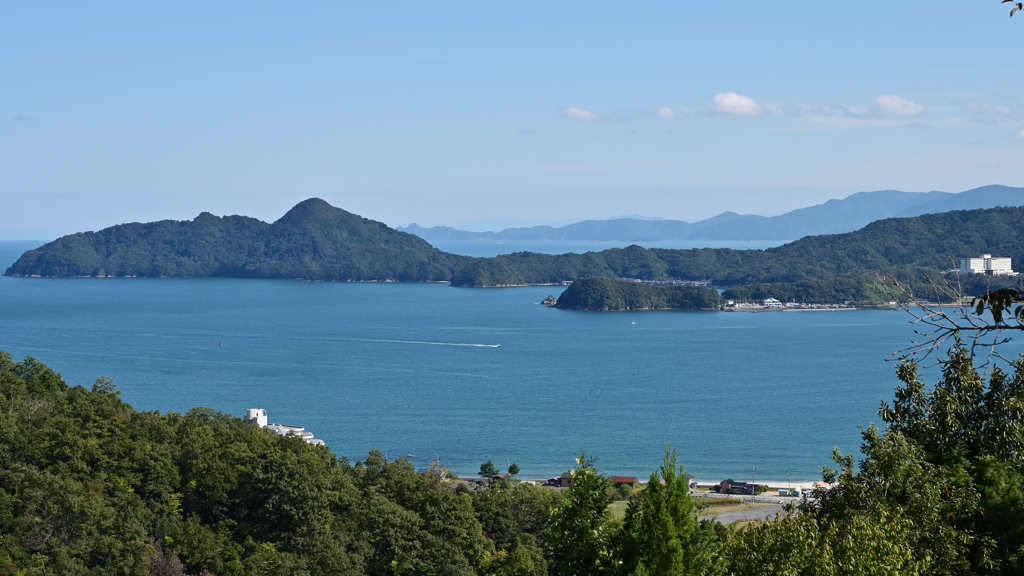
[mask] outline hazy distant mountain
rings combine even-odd
[[[857,193],[843,199],[830,200],[822,204],[796,210],[774,217],[742,215],[729,211],[709,219],[693,223],[675,220],[652,220],[633,218],[623,218],[607,220],[588,220],[560,227],[540,226],[525,228],[510,228],[496,232],[470,232],[442,226],[424,228],[415,224],[399,229],[430,241],[447,240],[571,240],[582,241],[601,240],[614,241],[707,240],[792,240],[812,235],[833,234],[853,231],[877,220],[894,217],[904,217],[958,210],[1024,205],[1024,188],[991,185],[958,193],[937,192],[918,193],[889,190]]]

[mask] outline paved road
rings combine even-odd
[[[700,517],[701,520],[710,519],[716,519],[724,525],[743,520],[769,520],[774,519],[777,514],[787,515],[783,508],[783,505],[776,505],[749,510],[733,512],[718,515],[709,515]]]

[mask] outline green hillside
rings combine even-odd
[[[562,500],[556,491],[498,481],[472,493],[439,466],[421,474],[406,460],[391,461],[373,450],[360,462],[351,462],[322,446],[311,446],[298,437],[284,437],[209,408],[195,408],[185,413],[140,412],[124,402],[108,379],[101,379],[90,389],[68,386],[57,373],[31,358],[19,363],[0,350],[0,575],[246,576],[404,574],[412,575],[517,573],[545,575],[552,553],[545,540],[549,510]],[[517,572],[525,563],[532,571]]]
[[[96,276],[287,278],[333,281],[450,281],[453,286],[471,287],[558,283],[588,277],[706,280],[719,287],[756,287],[757,293],[811,302],[844,300],[871,301],[883,298],[876,281],[878,274],[894,274],[916,283],[925,272],[934,278],[958,265],[959,258],[989,253],[1024,261],[1024,208],[993,208],[881,220],[852,233],[809,237],[768,250],[697,249],[687,250],[645,249],[637,246],[580,254],[551,255],[523,252],[488,258],[471,258],[442,252],[417,237],[333,207],[318,198],[302,201],[272,225],[242,216],[217,217],[205,212],[192,221],[122,224],[99,231],[69,235],[24,254],[5,274],[11,276],[75,277]],[[988,279],[971,279],[979,290]]]
[[[451,279],[451,271],[471,259],[442,252],[417,237],[396,231],[379,222],[366,219],[334,207],[319,199],[309,199],[298,204],[272,225],[244,216],[217,217],[205,212],[192,221],[166,221],[118,225],[99,231],[70,235],[25,253],[5,274],[9,276],[50,276],[54,277],[97,276],[291,278],[313,280],[386,281],[447,281]]]

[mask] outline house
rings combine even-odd
[[[559,486],[563,487],[567,487],[572,486],[573,482],[572,478],[572,474],[569,472],[564,472],[560,477],[560,481]]]
[[[778,308],[782,307],[782,303],[778,300],[773,298],[767,298],[762,301],[764,307],[773,308]]]
[[[615,476],[611,476],[610,479],[613,485],[617,487],[621,485],[629,485],[630,487],[635,489],[639,483],[638,479],[635,477]]]
[[[753,495],[755,492],[755,484],[740,481],[736,481],[730,478],[722,481],[719,488],[719,492],[725,494],[740,494]]]

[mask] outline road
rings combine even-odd
[[[716,519],[725,526],[737,521],[774,519],[777,514],[787,515],[788,513],[784,511],[784,506],[780,504],[772,506],[726,513],[718,515],[708,515],[700,517],[700,520],[711,519]]]

